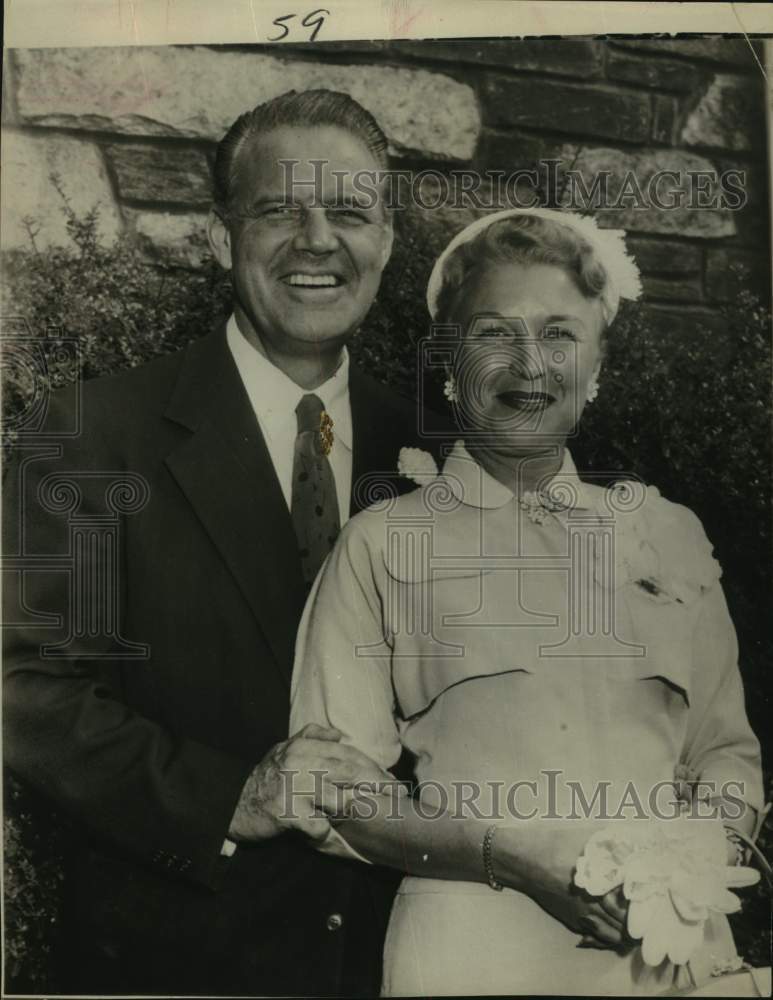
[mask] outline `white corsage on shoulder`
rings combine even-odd
[[[687,509],[664,499],[656,487],[648,486],[643,504],[638,509],[618,514],[615,521],[614,546],[614,588],[629,584],[637,585],[659,603],[676,602],[689,605],[713,586],[722,574],[719,564],[713,557],[713,550],[697,518]]]
[[[421,487],[438,478],[439,472],[438,466],[430,453],[420,449],[411,447],[404,447],[400,449],[398,460],[398,472],[405,477],[411,479]]]
[[[574,879],[577,886],[594,896],[601,896],[621,885],[628,903],[627,928],[632,938],[641,940],[642,959],[648,966],[658,966],[666,956],[676,965],[686,964],[703,941],[705,923],[711,913],[733,913],[740,909],[740,899],[729,889],[754,885],[759,879],[759,873],[750,867],[726,865],[726,836],[720,819],[681,817],[673,819],[634,819],[614,823],[591,835],[577,864]]]

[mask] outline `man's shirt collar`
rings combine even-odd
[[[234,315],[230,316],[226,329],[227,342],[265,436],[274,439],[287,431],[290,422],[294,434],[296,429],[295,409],[303,396],[311,391],[321,399],[326,411],[332,419],[334,437],[348,449],[352,449],[352,423],[348,387],[349,363],[348,351],[343,347],[341,362],[334,374],[314,390],[306,390],[298,385],[248,342],[239,329]]]

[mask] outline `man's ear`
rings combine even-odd
[[[391,222],[383,230],[382,263],[382,269],[385,267],[389,260],[392,250],[394,238],[394,230]]]
[[[230,233],[227,226],[214,207],[209,213],[206,228],[209,245],[213,255],[220,265],[226,270],[230,270],[232,266],[231,241]]]

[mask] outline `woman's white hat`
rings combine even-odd
[[[598,259],[607,273],[607,284],[601,295],[607,324],[611,323],[617,313],[620,299],[637,300],[642,292],[640,273],[634,259],[628,253],[625,246],[625,230],[601,229],[592,217],[553,209],[535,207],[503,210],[486,215],[469,224],[453,238],[435,262],[427,287],[427,305],[433,320],[437,315],[438,299],[442,288],[445,266],[451,254],[460,246],[476,237],[488,227],[504,219],[516,216],[529,215],[553,221],[574,230],[592,246]]]

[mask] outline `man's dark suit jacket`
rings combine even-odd
[[[232,858],[221,857],[221,846],[247,774],[273,744],[288,737],[289,690],[295,634],[306,595],[290,516],[260,431],[221,330],[139,370],[84,383],[81,432],[74,437],[41,437],[39,449],[25,449],[6,479],[6,622],[27,623],[6,629],[4,696],[5,756],[12,770],[74,817],[83,833],[67,874],[63,930],[63,992],[367,995],[378,991],[382,942],[396,877],[385,871],[320,855],[293,834],[239,848]],[[353,484],[365,473],[394,470],[400,446],[418,444],[415,406],[401,400],[352,366]],[[68,419],[54,397],[47,424],[50,435]],[[139,478],[121,494],[106,487],[127,473]],[[23,574],[12,560],[22,554]],[[355,493],[352,512],[364,503]]]

